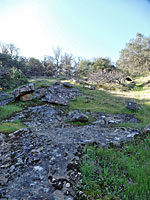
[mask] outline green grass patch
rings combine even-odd
[[[22,128],[26,128],[25,127],[20,121],[16,121],[12,122],[6,122],[0,123],[0,132],[3,133],[10,133]]]
[[[87,146],[85,149],[85,155],[83,156],[80,168],[82,175],[82,179],[76,188],[83,192],[82,198],[78,199],[90,199],[88,200],[97,199],[106,199],[104,200],[117,199],[128,200],[132,199],[136,200],[143,199],[149,199],[150,193],[150,172],[149,168],[150,162],[150,158],[149,154],[150,148],[150,135],[144,139],[139,141],[139,143],[135,142],[130,143],[126,145],[122,149],[118,147],[114,148],[103,148],[101,147],[97,148],[93,146]]]
[[[53,83],[57,81],[57,79],[47,78],[41,77],[43,78],[39,78],[31,79],[28,81],[31,82],[35,84],[37,88],[42,87],[48,87],[52,85]]]
[[[21,110],[21,108],[19,106],[15,105],[8,105],[4,106],[0,106],[0,121],[6,119],[10,117],[15,113]]]
[[[120,127],[127,127],[132,128],[143,129],[146,125],[147,124],[139,123],[117,123],[119,124],[115,124],[115,126]]]
[[[17,101],[16,100],[15,105],[21,108],[26,108],[27,107],[39,105],[44,103],[39,99],[34,99],[29,101],[23,101],[25,102],[21,101]]]
[[[83,90],[83,96],[79,96],[75,101],[70,102],[70,108],[71,110],[75,110],[76,109],[84,112],[85,111],[89,110],[92,112],[98,112],[115,113],[121,113],[123,108],[124,108],[124,100],[120,98],[112,98],[112,95],[107,92],[106,92],[102,90],[92,90],[86,89],[88,90]],[[90,98],[91,98],[92,96],[93,100],[87,99]]]
[[[118,126],[133,127],[138,128],[142,128],[146,126],[148,124],[150,124],[150,105],[146,103],[148,102],[147,101],[141,100],[132,97],[131,99],[121,96],[119,96],[113,93],[107,91],[101,90],[92,90],[80,88],[81,89],[83,94],[82,96],[78,96],[76,100],[70,102],[69,106],[70,111],[74,110],[78,110],[82,112],[90,111],[93,112],[100,112],[116,114],[123,114],[121,113],[128,114],[132,114],[141,121],[141,123],[131,124],[127,123],[121,124],[116,125]],[[132,111],[125,108],[125,101],[128,101],[126,100],[135,101],[141,105],[141,109],[138,111]]]

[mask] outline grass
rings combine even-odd
[[[6,122],[0,123],[0,132],[3,133],[10,133],[22,128],[26,128],[25,127],[20,121],[16,121],[12,122]]]
[[[150,157],[149,153],[150,149],[150,134],[148,136],[139,140],[135,140],[125,145],[121,148],[117,147],[103,148],[90,145],[85,148],[80,167],[80,170],[82,174],[82,178],[77,187],[78,190],[83,192],[82,197],[77,199],[86,200],[93,200],[97,199],[112,200],[132,200],[149,199],[150,193],[150,172],[149,168],[150,162]],[[96,112],[133,114],[142,122],[138,123],[124,123],[116,125],[118,126],[143,128],[148,124],[150,124],[150,88],[146,88],[142,87],[147,80],[146,78],[142,83],[140,78],[137,82],[139,88],[135,91],[121,92],[119,91],[91,90],[84,88],[80,84],[74,85],[82,90],[83,95],[78,97],[75,101],[71,101],[69,105],[69,111],[78,110],[84,113],[87,111]],[[39,100],[33,100],[35,101],[21,102],[16,102],[13,104],[6,106],[0,107],[0,120],[6,119],[23,108],[26,107],[39,104]],[[0,124],[0,132],[9,133],[24,127],[22,123],[18,121],[13,122],[5,122]],[[29,81],[36,84],[36,87],[45,87],[49,86],[57,80],[41,78],[39,79],[33,79]],[[141,105],[141,110],[134,112],[126,109],[124,104],[126,100],[135,101]],[[85,124],[85,123],[76,122],[75,124],[79,126]],[[92,122],[93,118],[90,118],[89,122]]]
[[[128,114],[132,114],[141,121],[140,123],[132,124],[127,123],[121,124],[116,125],[119,126],[132,127],[139,128],[143,128],[148,124],[150,124],[150,100],[149,102],[150,96],[150,90],[138,91],[121,92],[117,91],[117,92],[112,91],[98,90],[91,90],[83,88],[78,86],[78,88],[82,90],[83,95],[78,97],[75,101],[70,102],[69,107],[70,105],[70,111],[74,110],[78,110],[84,112],[88,111],[95,112],[100,112],[116,114],[123,114],[121,113]],[[131,111],[126,109],[125,107],[125,103],[127,100],[136,102],[141,105],[141,109],[138,111]]]
[[[112,99],[112,97],[109,93],[102,90],[95,90],[97,91],[88,90],[88,89],[83,91],[84,95],[82,96],[77,97],[77,100],[70,103],[70,106],[71,110],[77,109],[83,111],[83,112],[86,111],[90,110],[92,112],[108,112],[110,111],[112,113],[121,112],[121,110],[123,107],[123,101],[118,104],[119,98],[116,98]],[[91,97],[93,98],[93,100],[87,99]]]
[[[134,114],[137,119],[141,120],[141,123],[135,124],[128,124],[130,123],[122,124],[117,124],[120,126],[124,126],[142,128],[146,126],[146,125],[150,123],[150,109],[149,102],[141,100],[139,99],[137,94],[136,98],[133,98],[133,95],[132,98],[131,98],[119,95],[118,94],[102,90],[97,90],[93,91],[89,90],[83,90],[83,95],[78,97],[77,98],[75,101],[70,102],[69,106],[71,111],[76,109],[84,112],[88,111],[95,112],[113,113],[112,114],[118,113],[123,114],[121,113],[130,114]],[[125,107],[125,101],[128,101],[126,100],[135,101],[141,105],[141,110],[135,112],[133,111],[127,110]]]
[[[42,77],[40,78],[34,78],[29,80],[29,82],[31,82],[35,84],[37,88],[42,87],[48,87],[52,85],[53,83],[57,81],[57,79],[48,78],[44,78]]]
[[[85,149],[85,155],[83,156],[80,168],[82,175],[82,179],[76,188],[83,192],[82,198],[78,199],[87,199],[91,200],[96,199],[102,199],[107,200],[114,199],[129,200],[149,199],[150,193],[150,172],[149,168],[150,162],[150,157],[149,153],[150,149],[150,135],[142,140],[138,141],[138,145],[136,139],[134,142],[127,144],[122,148],[117,147],[115,148],[105,148],[99,147],[99,148],[92,146],[87,146]]]
[[[16,101],[15,104],[17,106],[21,108],[21,109],[24,108],[32,106],[34,106],[42,104],[41,100],[39,99],[35,99],[28,101],[23,101],[25,102],[21,101]]]
[[[80,169],[82,175],[82,179],[77,186],[77,190],[83,193],[77,199],[86,200],[130,200],[149,199],[150,193],[150,169],[149,171],[150,159],[149,153],[150,147],[150,134],[146,138],[140,139],[135,140],[123,146],[123,148],[119,147],[113,147],[107,148],[97,147],[90,145],[85,148],[84,155],[81,160]],[[150,124],[150,101],[149,103],[150,95],[149,88],[144,89],[143,85],[139,85],[138,89],[126,92],[98,90],[93,91],[86,89],[81,88],[83,95],[78,97],[74,102],[70,102],[70,110],[74,110],[76,109],[83,112],[90,111],[94,112],[115,113],[121,113],[132,114],[142,122],[138,123],[120,123],[116,126],[138,128],[142,129],[148,124]],[[125,101],[129,100],[139,103],[142,108],[138,111],[134,112],[126,109],[125,106]]]
[[[16,105],[13,105],[9,104],[11,105],[1,106],[0,107],[0,121],[1,121],[10,117],[15,113],[21,110],[21,107],[20,107]]]

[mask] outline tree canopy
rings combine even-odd
[[[146,37],[143,35],[139,33],[137,33],[136,38],[131,40],[130,41],[130,42],[126,44],[126,46],[120,53],[120,57],[118,61],[117,62],[117,66],[123,70],[123,71],[133,75],[141,75],[145,73],[150,71],[150,37]]]

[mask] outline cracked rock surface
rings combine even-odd
[[[4,134],[0,133],[0,199],[19,200],[71,200],[76,199],[76,193],[74,187],[81,177],[79,169],[79,161],[82,154],[82,150],[86,144],[93,143],[95,142],[102,146],[106,146],[110,143],[114,143],[119,145],[121,141],[127,140],[133,138],[136,134],[140,134],[140,131],[136,129],[115,127],[114,124],[121,122],[131,122],[138,123],[138,120],[132,115],[121,114],[85,113],[92,116],[95,120],[92,124],[79,126],[70,124],[66,122],[68,116],[66,107],[60,107],[48,104],[45,105],[30,107],[20,112],[10,119],[8,120],[11,121],[18,119],[22,120],[28,128],[19,130],[9,134]]]

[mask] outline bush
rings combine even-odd
[[[28,83],[28,82],[27,78],[23,75],[22,71],[18,69],[13,67],[14,68],[9,69],[5,69],[1,68],[0,73],[0,87],[3,89],[9,89],[17,87],[17,86],[22,85]]]
[[[98,84],[109,83],[121,83],[121,82],[123,78],[123,74],[120,70],[116,69],[103,69],[105,70],[100,69],[96,72],[90,72],[88,75],[88,81]]]

